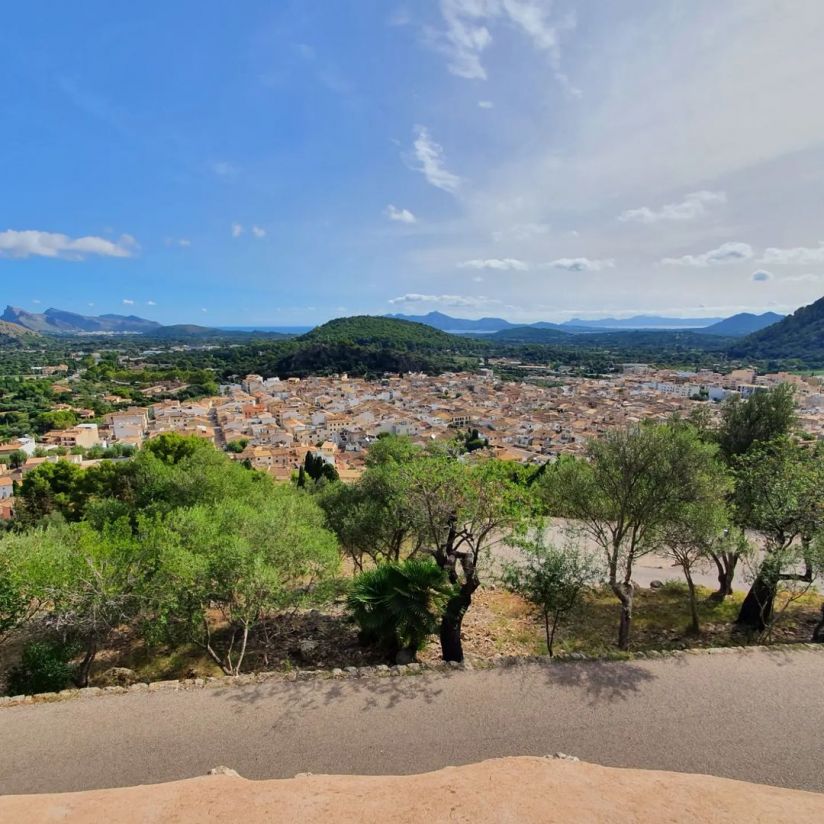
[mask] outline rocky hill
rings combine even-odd
[[[162,328],[162,324],[133,315],[126,316],[114,314],[106,314],[98,316],[88,316],[49,307],[44,313],[33,313],[18,307],[7,306],[0,320],[15,324],[32,332],[52,334],[111,333],[148,333]]]

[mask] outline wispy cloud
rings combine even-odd
[[[529,267],[527,263],[521,260],[512,258],[492,258],[488,259],[474,259],[461,262],[457,264],[458,268],[499,270],[511,270],[526,271]]]
[[[266,231],[262,228],[257,225],[253,225],[251,228],[251,232],[254,237],[260,239],[266,236]]]
[[[125,298],[123,299],[122,300],[122,304],[127,305],[132,305],[136,302],[133,299]]]
[[[231,234],[233,238],[237,238],[241,236],[244,232],[244,228],[241,224],[237,223],[233,223],[231,226]]]
[[[575,17],[570,15],[553,22],[550,16],[551,3],[534,0],[441,0],[440,8],[445,28],[428,32],[430,44],[446,56],[448,69],[452,74],[466,79],[483,80],[488,76],[482,61],[483,54],[494,41],[490,28],[498,23],[508,24],[527,36],[535,48],[548,54],[555,78],[569,95],[576,96],[580,93],[561,70],[560,38],[562,33],[575,28]]]
[[[149,306],[155,306],[157,305],[155,301],[153,300],[147,300],[146,303]]]
[[[90,256],[125,258],[131,257],[138,248],[138,244],[131,235],[123,234],[116,242],[97,236],[87,236],[72,238],[64,234],[32,230],[8,230],[0,233],[0,257],[26,258],[32,256],[59,258],[78,261]]]
[[[542,268],[550,268],[563,270],[571,272],[594,272],[615,267],[615,261],[613,258],[605,259],[592,259],[585,257],[577,257],[575,258],[561,258],[554,260],[542,265]]]
[[[479,100],[477,104],[479,108],[488,110],[494,108],[493,102],[488,100]]]
[[[418,125],[415,129],[416,136],[413,146],[418,169],[422,173],[430,184],[447,192],[454,193],[460,185],[460,178],[445,167],[444,154],[442,147],[431,138],[429,131],[425,126]]]
[[[421,303],[457,307],[477,307],[487,305],[500,303],[500,301],[483,296],[466,296],[443,294],[437,295],[409,293],[392,299],[388,301],[391,305],[406,304],[417,304]]]
[[[390,220],[409,224],[413,224],[417,222],[417,218],[410,210],[403,208],[399,208],[390,203],[385,209],[384,213]]]
[[[800,247],[782,248],[770,247],[765,250],[759,262],[768,264],[791,265],[811,265],[824,263],[824,242],[820,242],[818,247]]]
[[[705,216],[708,212],[708,206],[715,204],[722,204],[726,202],[726,194],[721,191],[700,190],[686,195],[682,201],[666,204],[656,210],[647,206],[626,210],[617,217],[620,222],[636,222],[646,224],[652,224],[664,221],[688,221]]]
[[[549,224],[531,222],[516,224],[507,229],[492,231],[492,236],[495,241],[510,240],[527,240],[534,237],[547,234],[550,230]]]
[[[715,249],[697,255],[689,254],[676,258],[668,257],[663,259],[662,263],[670,265],[680,265],[698,267],[702,268],[707,266],[740,262],[752,259],[754,255],[753,249],[749,244],[741,242],[728,242]]]

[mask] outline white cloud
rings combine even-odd
[[[168,247],[179,246],[177,247],[187,248],[191,246],[191,240],[186,238],[179,238],[167,237],[165,240],[165,245]]]
[[[686,221],[705,216],[708,212],[707,206],[713,204],[722,204],[726,202],[726,193],[719,191],[700,190],[686,195],[682,201],[666,204],[656,211],[647,206],[626,210],[617,217],[620,222],[637,222],[647,224],[652,224],[661,221]]]
[[[780,279],[782,282],[813,283],[824,282],[824,274],[805,273],[799,275],[787,276]]]
[[[482,296],[464,296],[443,294],[441,295],[432,295],[413,293],[409,293],[389,300],[388,303],[393,305],[425,303],[456,307],[475,307],[500,303],[499,301]]]
[[[153,300],[148,300],[147,299],[146,304],[150,306],[155,306],[157,305],[155,301]]]
[[[460,178],[445,168],[444,161],[444,155],[442,147],[432,139],[427,127],[418,125],[415,130],[416,136],[414,143],[414,150],[418,165],[418,170],[422,172],[429,183],[434,186],[450,193],[454,193],[460,185]]]
[[[413,213],[407,209],[403,208],[398,208],[392,204],[389,204],[386,208],[384,213],[390,220],[410,224],[416,223],[417,219]]]
[[[256,225],[252,225],[251,232],[254,237],[259,239],[266,236],[266,231],[262,228]]]
[[[785,265],[807,265],[824,263],[824,242],[820,242],[818,247],[802,247],[782,248],[770,247],[765,250],[760,260],[763,263]]]
[[[606,268],[613,268],[615,264],[614,259],[591,259],[584,257],[578,257],[576,258],[560,258],[543,264],[542,268],[552,268],[559,269],[571,272],[591,272],[600,271]]]
[[[201,308],[201,310],[199,310],[203,313],[207,313],[208,312],[207,308]]]
[[[752,274],[751,278],[753,282],[766,282],[773,279],[773,274],[765,270],[757,270]]]
[[[527,240],[534,237],[547,234],[550,230],[549,224],[537,223],[532,222],[516,224],[505,230],[499,230],[492,232],[492,236],[495,241],[508,240]]]
[[[36,304],[36,305],[41,303],[41,300],[39,299],[32,299],[31,303]]]
[[[136,302],[132,299],[124,298],[121,302],[125,305],[132,305]]]
[[[529,267],[527,263],[521,260],[510,258],[491,258],[489,259],[474,259],[461,262],[457,264],[458,268],[480,269],[501,270],[511,270],[526,271]]]
[[[87,236],[72,238],[64,234],[32,230],[8,230],[0,233],[0,257],[26,258],[32,256],[59,258],[78,261],[92,255],[123,258],[130,257],[139,246],[131,235],[123,234],[116,242],[97,236]]]
[[[231,227],[231,233],[233,238],[237,238],[241,236],[244,232],[244,228],[241,224],[237,223],[233,223]]]
[[[501,22],[513,26],[527,36],[536,48],[549,54],[556,79],[569,94],[577,96],[579,93],[560,70],[560,34],[575,27],[574,17],[568,16],[556,24],[549,19],[551,4],[540,0],[441,0],[440,9],[445,25],[445,30],[429,34],[432,44],[447,57],[448,68],[451,73],[466,79],[486,79],[487,75],[482,59],[483,53],[494,42],[489,26]]]
[[[477,104],[479,108],[488,110],[494,108],[493,102],[488,100],[479,100]]]
[[[698,267],[706,267],[711,265],[740,262],[753,258],[754,254],[752,247],[748,243],[736,242],[727,242],[717,248],[701,254],[695,255],[690,254],[675,258],[663,258],[662,263],[670,265],[684,265]]]

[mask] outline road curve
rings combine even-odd
[[[180,692],[135,693],[48,704],[24,705],[0,710],[0,793],[54,792],[158,782],[200,775],[216,765],[228,765],[247,778],[290,777],[298,773],[405,774],[510,755],[540,755],[561,751],[604,765],[696,772],[824,792],[822,755],[824,656],[820,651],[774,649],[629,662],[585,662],[429,674],[403,677],[281,682]]]

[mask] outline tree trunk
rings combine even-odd
[[[718,574],[717,579],[719,583],[719,587],[710,597],[711,600],[722,602],[728,596],[732,595],[733,591],[732,585],[738,558],[737,553],[722,553],[720,554],[712,554],[712,558],[716,565]]]
[[[773,606],[777,591],[777,582],[773,576],[766,575],[762,569],[756,578],[742,604],[736,620],[736,624],[758,632],[763,632],[771,621],[773,612]]]
[[[91,667],[95,659],[98,648],[97,636],[93,636],[88,640],[86,651],[83,659],[78,668],[75,679],[76,685],[80,688],[88,687]]]
[[[631,630],[633,600],[634,590],[632,583],[612,584],[613,593],[618,597],[621,604],[620,620],[618,638],[618,648],[622,650],[628,650]]]
[[[695,585],[689,570],[686,566],[684,570],[688,587],[690,604],[691,620],[690,632],[694,635],[700,635],[700,626],[695,589]]]
[[[547,612],[544,613],[545,621],[545,627],[548,653],[549,657],[553,657],[554,653],[553,648],[554,642],[560,611],[556,609],[554,613],[551,628],[549,622],[549,616]]]
[[[450,661],[462,662],[464,658],[461,639],[461,631],[463,618],[471,603],[473,587],[470,589],[465,583],[458,593],[448,601],[441,623],[440,634],[440,640],[443,660]]]

